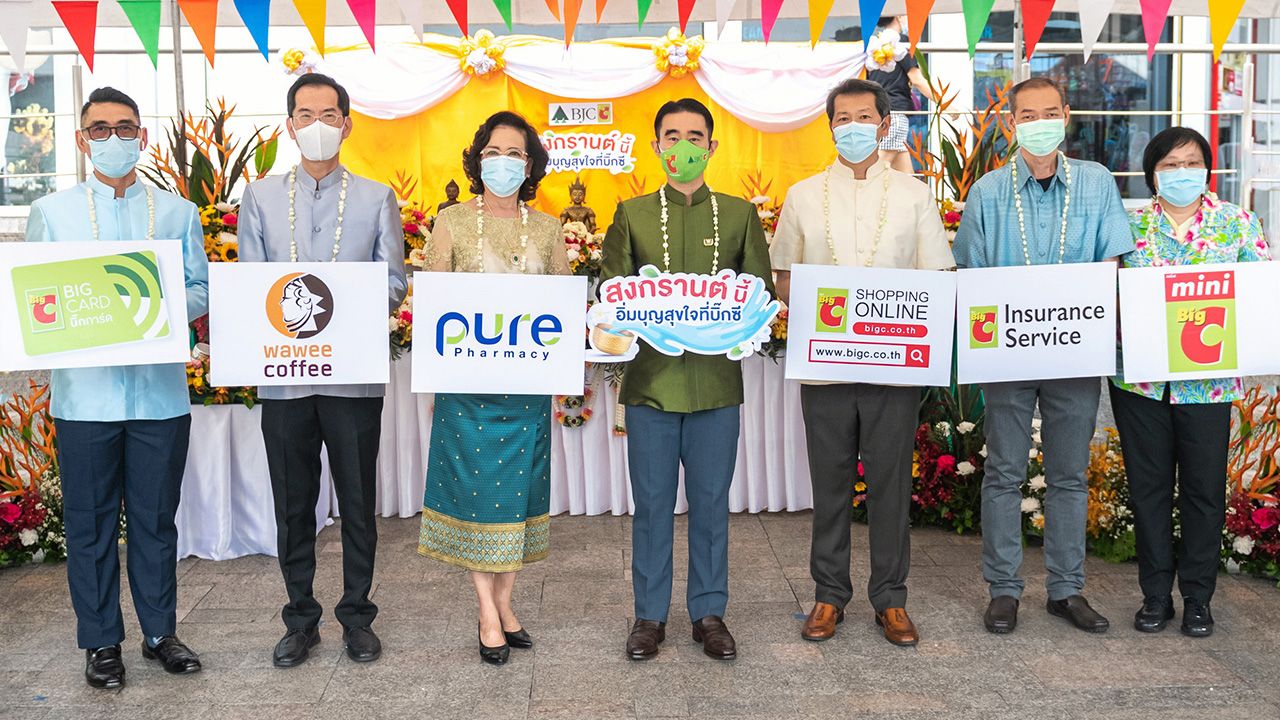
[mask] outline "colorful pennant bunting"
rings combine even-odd
[[[678,6],[679,26],[681,34],[685,34],[689,18],[696,1],[697,0],[678,0]]]
[[[562,20],[561,11],[557,0],[544,0],[546,5],[554,17],[558,22]]]
[[[602,19],[602,16],[608,0],[595,0],[596,16],[596,22],[600,23]]]
[[[327,15],[326,0],[293,0],[295,7],[308,30],[318,52],[323,56],[325,51],[325,26]],[[451,10],[455,1],[464,3],[464,9],[466,0],[449,0]],[[465,23],[465,8],[464,10],[464,25]]]
[[[1090,0],[1079,5],[1079,11],[1084,61],[1088,62],[1094,45],[1097,40],[1111,13],[1116,0]]]
[[[917,45],[922,36],[925,25],[935,0],[906,0],[906,8],[908,19],[908,32],[910,43],[910,52],[914,53]]]
[[[864,46],[864,53],[869,48],[869,44],[878,27],[878,22],[885,5],[886,0],[858,0],[859,10]]]
[[[375,42],[376,14],[376,0],[347,0],[348,5],[370,47],[370,50],[376,52]]]
[[[994,4],[995,0],[962,0],[962,9],[964,14],[969,54],[972,59],[975,54],[977,45],[982,36]]]
[[[195,34],[210,67],[214,66],[218,0],[177,0],[179,6],[189,25]]]
[[[722,37],[725,25],[731,18],[737,0],[715,0],[715,11],[716,33],[717,38]]]
[[[98,0],[53,0],[53,6],[71,36],[90,71],[93,72]]]
[[[565,47],[568,48],[572,41],[578,20],[583,0],[563,0],[564,4],[563,13],[563,22],[565,33]]]
[[[397,0],[406,24],[411,26],[420,43],[423,39],[423,29],[426,21],[425,4],[425,0]],[[510,30],[510,20],[507,21]]]
[[[638,28],[642,29],[649,11],[652,4],[652,0],[637,0],[637,6]]]
[[[1056,0],[1022,0],[1023,25],[1025,44],[1026,60],[1030,60],[1046,26]]]
[[[26,71],[26,51],[28,30],[31,25],[35,9],[33,0],[0,0],[0,10],[5,18],[4,22],[0,22],[0,41],[3,41],[16,68],[20,73]]]
[[[761,0],[761,13],[762,33],[766,45],[769,41],[770,37],[773,28],[779,15],[783,0]]]
[[[161,8],[160,0],[117,0],[136,33],[153,64],[153,68],[158,69],[158,54]]]
[[[1210,0],[1209,5],[1209,15],[1215,62],[1219,57],[1223,48],[1244,6],[1245,0]]]
[[[235,7],[243,23],[253,38],[264,59],[269,61],[269,44],[268,40],[270,12],[270,0],[234,0]]]
[[[499,12],[509,32],[513,29],[512,19],[512,0],[493,0],[495,6]]]
[[[834,4],[834,0],[808,0],[809,18],[809,24],[811,47],[814,47],[819,42],[826,20],[830,13]]]
[[[1158,42],[1168,15],[1172,0],[1140,0],[1144,36],[1148,46],[1148,62],[1153,59],[1155,47]]]

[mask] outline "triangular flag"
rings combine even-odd
[[[1148,62],[1152,61],[1155,51],[1155,47],[1158,42],[1168,15],[1172,0],[1140,0],[1144,35],[1148,48]]]
[[[1091,0],[1079,4],[1079,11],[1084,61],[1088,62],[1094,45],[1099,37],[1115,3],[1115,0]]]
[[[1214,49],[1214,60],[1218,59],[1227,40],[1243,8],[1245,0],[1210,0],[1209,5],[1209,12],[1211,33]]]
[[[269,45],[268,41],[270,10],[270,0],[234,0],[234,4],[243,23],[253,38],[264,59],[269,61]]]
[[[737,0],[716,0],[715,5],[715,11],[716,33],[718,38],[723,34],[724,26],[731,17]]]
[[[982,36],[994,4],[994,0],[962,0],[962,9],[964,14],[969,54],[972,60],[976,51],[976,45]]]
[[[595,0],[596,15],[596,19],[597,23],[601,23],[602,16],[608,0]]]
[[[153,64],[153,68],[158,68],[158,54],[161,6],[160,0],[117,0],[136,33]]]
[[[1046,26],[1056,0],[1022,0],[1022,6],[1026,60],[1030,60]]]
[[[468,11],[467,0],[445,0],[463,36],[469,36],[468,23]]]
[[[52,4],[84,59],[89,70],[93,72],[98,0],[54,0]]]
[[[411,26],[420,43],[423,39],[423,30],[426,18],[425,8],[424,4],[426,0],[397,0],[405,21],[405,23]]]
[[[827,18],[831,11],[834,4],[834,0],[808,0],[809,18],[809,24],[811,47],[815,47],[819,41]]]
[[[557,0],[544,0],[547,7],[554,17],[558,22],[562,20],[561,12]]]
[[[33,0],[0,0],[0,9],[6,18],[4,22],[0,23],[0,37],[8,51],[18,72],[26,72],[25,60],[28,30],[31,24],[35,9]]]
[[[932,9],[935,0],[906,0],[906,9],[907,13],[910,45],[910,52],[914,53],[917,45],[921,38],[929,14]]]
[[[694,7],[696,0],[678,0],[678,6],[679,26],[681,34],[685,34],[689,18]]]
[[[376,0],[347,0],[348,6],[361,29],[372,51],[376,52],[375,41],[376,11]]]
[[[177,0],[179,6],[189,25],[192,29],[203,50],[210,68],[214,66],[218,0]]]
[[[886,0],[859,0],[859,10],[864,46],[864,53],[868,50],[870,42],[877,29],[879,19],[886,3]]]
[[[583,0],[563,0],[564,4],[563,18],[565,41],[565,47],[568,48],[572,41]]]
[[[327,15],[326,0],[293,0],[295,7],[309,32],[317,51],[323,56],[325,51],[325,27]],[[452,9],[452,0],[449,2]],[[457,0],[464,3],[465,0]]]
[[[644,24],[652,3],[652,0],[637,0],[638,28],[642,28]]]
[[[493,0],[494,4],[504,21],[509,33],[513,27],[512,20],[512,0]]]
[[[783,0],[761,0],[761,16],[762,32],[763,38],[766,44],[769,42],[772,30],[779,15]]]

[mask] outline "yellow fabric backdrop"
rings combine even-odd
[[[472,79],[463,89],[441,103],[415,116],[384,121],[356,114],[352,135],[344,146],[343,160],[352,171],[387,184],[401,171],[419,180],[415,200],[432,209],[445,199],[444,186],[453,178],[460,184],[462,201],[471,196],[461,163],[461,152],[471,144],[476,128],[492,113],[506,108],[521,114],[540,131],[608,133],[613,130],[636,135],[635,172],[612,175],[607,170],[593,169],[581,173],[588,192],[587,204],[596,211],[601,230],[611,222],[617,200],[656,190],[665,178],[649,144],[653,137],[652,120],[657,109],[668,100],[691,96],[710,106],[716,123],[714,135],[721,145],[709,167],[707,179],[712,188],[731,195],[748,196],[743,180],[757,171],[771,185],[768,194],[778,203],[792,183],[820,171],[834,160],[835,154],[825,114],[800,130],[783,133],[762,133],[733,117],[710,101],[694,78],[666,79],[648,90],[622,98],[593,98],[613,102],[614,125],[549,127],[548,106],[554,102],[585,102],[546,94],[495,72],[491,77]],[[574,179],[573,173],[551,173],[542,184],[533,207],[556,216],[569,204],[568,186]]]

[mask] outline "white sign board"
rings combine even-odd
[[[210,370],[214,386],[265,386],[363,384],[379,384],[389,382],[388,271],[386,262],[238,263],[211,263],[210,268]]]
[[[1219,378],[1280,373],[1280,327],[1275,320],[1280,304],[1280,262],[1246,263],[1121,269],[1120,274],[1120,294],[1125,380],[1131,382]]]
[[[412,354],[412,391],[421,392],[553,395],[579,395],[584,389],[586,277],[572,276],[417,272],[414,276],[413,316],[414,320],[414,350]]]
[[[815,265],[794,265],[791,272],[786,379],[881,383],[902,385],[945,386],[950,384],[955,310],[956,274],[947,272]]]
[[[1081,264],[1064,264],[959,270],[957,274],[957,342],[958,382],[972,383],[1051,379],[1114,375],[1116,355],[1116,266],[1112,262]]]
[[[180,240],[103,242],[85,241],[65,242],[24,242],[0,244],[0,371],[182,363],[190,360],[184,267]]]

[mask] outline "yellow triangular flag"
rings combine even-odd
[[[816,45],[820,40],[822,31],[826,21],[832,10],[834,4],[834,0],[808,0],[810,33],[811,47]]]
[[[326,0],[293,0],[295,7],[308,30],[319,53],[323,56],[325,48]]]
[[[1223,48],[1243,8],[1245,0],[1211,0],[1208,4],[1215,62],[1219,57]]]

